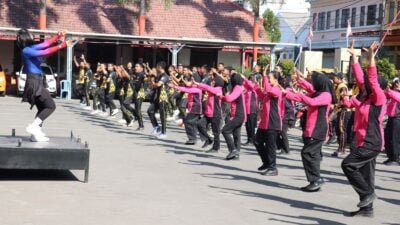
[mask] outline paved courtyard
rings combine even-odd
[[[171,124],[167,129],[169,140],[157,140],[150,135],[151,130],[147,115],[145,123],[146,128],[143,133],[136,132],[134,128],[123,127],[115,121],[107,120],[98,116],[93,116],[79,107],[77,101],[64,101],[56,100],[58,108],[55,113],[45,124],[44,131],[51,136],[69,136],[71,130],[89,143],[91,151],[89,183],[80,182],[83,178],[83,171],[59,172],[24,172],[0,170],[0,225],[7,225],[159,225],[208,225],[307,224],[400,224],[400,167],[388,167],[381,164],[385,158],[382,154],[378,159],[376,178],[376,191],[379,198],[375,204],[375,219],[346,218],[342,212],[355,210],[358,199],[356,194],[347,181],[340,168],[341,159],[329,157],[335,147],[324,147],[324,159],[322,165],[322,174],[326,181],[321,192],[313,193],[302,193],[297,187],[307,185],[299,153],[302,144],[299,138],[300,132],[294,128],[290,132],[292,152],[289,156],[278,156],[279,177],[265,177],[256,172],[261,163],[254,147],[244,147],[239,161],[225,161],[226,146],[223,141],[223,151],[215,155],[206,154],[201,148],[201,143],[192,148],[183,145],[186,137],[183,129]],[[0,135],[11,135],[11,129],[16,128],[17,134],[25,134],[25,126],[30,123],[36,110],[30,111],[28,104],[21,104],[20,98],[6,97],[0,99]],[[147,110],[147,103],[142,109]]]

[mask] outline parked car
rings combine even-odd
[[[6,77],[5,70],[4,72],[0,63],[0,95],[5,96],[6,94]]]
[[[44,63],[42,63],[41,66],[43,72],[46,77],[46,79],[48,86],[48,90],[53,97],[56,97],[57,95],[57,82],[56,80],[57,74],[53,72],[52,68],[48,65]],[[23,71],[23,65],[19,72],[15,73],[18,77],[18,95],[20,96],[23,94],[25,86],[26,80],[26,76],[27,76]]]

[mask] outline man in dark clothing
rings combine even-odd
[[[157,64],[156,68],[157,70],[157,76],[151,80],[151,85],[153,89],[152,99],[152,103],[147,111],[153,126],[153,134],[158,136],[161,140],[166,138],[166,113],[168,100],[167,91],[167,82],[169,81],[169,77],[165,71],[166,63],[162,61]],[[161,128],[159,125],[155,116],[157,110],[160,114]]]

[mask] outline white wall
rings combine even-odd
[[[191,52],[190,48],[183,48],[178,54],[178,64],[181,64],[185,66],[190,66],[190,60]]]
[[[3,69],[3,70],[8,69],[9,72],[13,72],[13,63],[14,49],[14,45],[13,41],[0,40],[0,64],[2,65]]]
[[[301,72],[305,73],[307,67],[310,70],[308,71],[318,70],[322,69],[322,65],[323,53],[322,51],[304,51],[301,56],[300,71],[303,71]]]
[[[222,62],[223,64],[224,62],[225,66],[236,66],[241,65],[241,56],[240,52],[233,52],[219,51],[218,54],[218,63]]]

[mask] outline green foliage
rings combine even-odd
[[[263,54],[259,56],[258,59],[257,64],[261,65],[263,69],[264,68],[269,64],[270,64],[270,55],[268,54]]]
[[[289,59],[285,59],[280,61],[279,66],[281,66],[283,71],[284,76],[289,76],[291,72],[295,66],[295,65],[293,61],[294,60]]]
[[[383,58],[378,60],[377,60],[376,64],[380,75],[382,75],[387,79],[390,81],[395,77],[397,72],[395,67],[393,63],[391,63],[387,58]]]
[[[244,69],[243,73],[242,70],[242,66],[240,65],[236,65],[232,67],[234,69],[238,72],[246,76],[247,77],[249,77],[250,73],[251,75],[252,70],[250,68]]]
[[[279,20],[275,15],[272,10],[268,9],[264,12],[263,16],[264,22],[263,20],[263,25],[266,31],[268,39],[272,42],[279,42],[281,38],[280,24]]]

